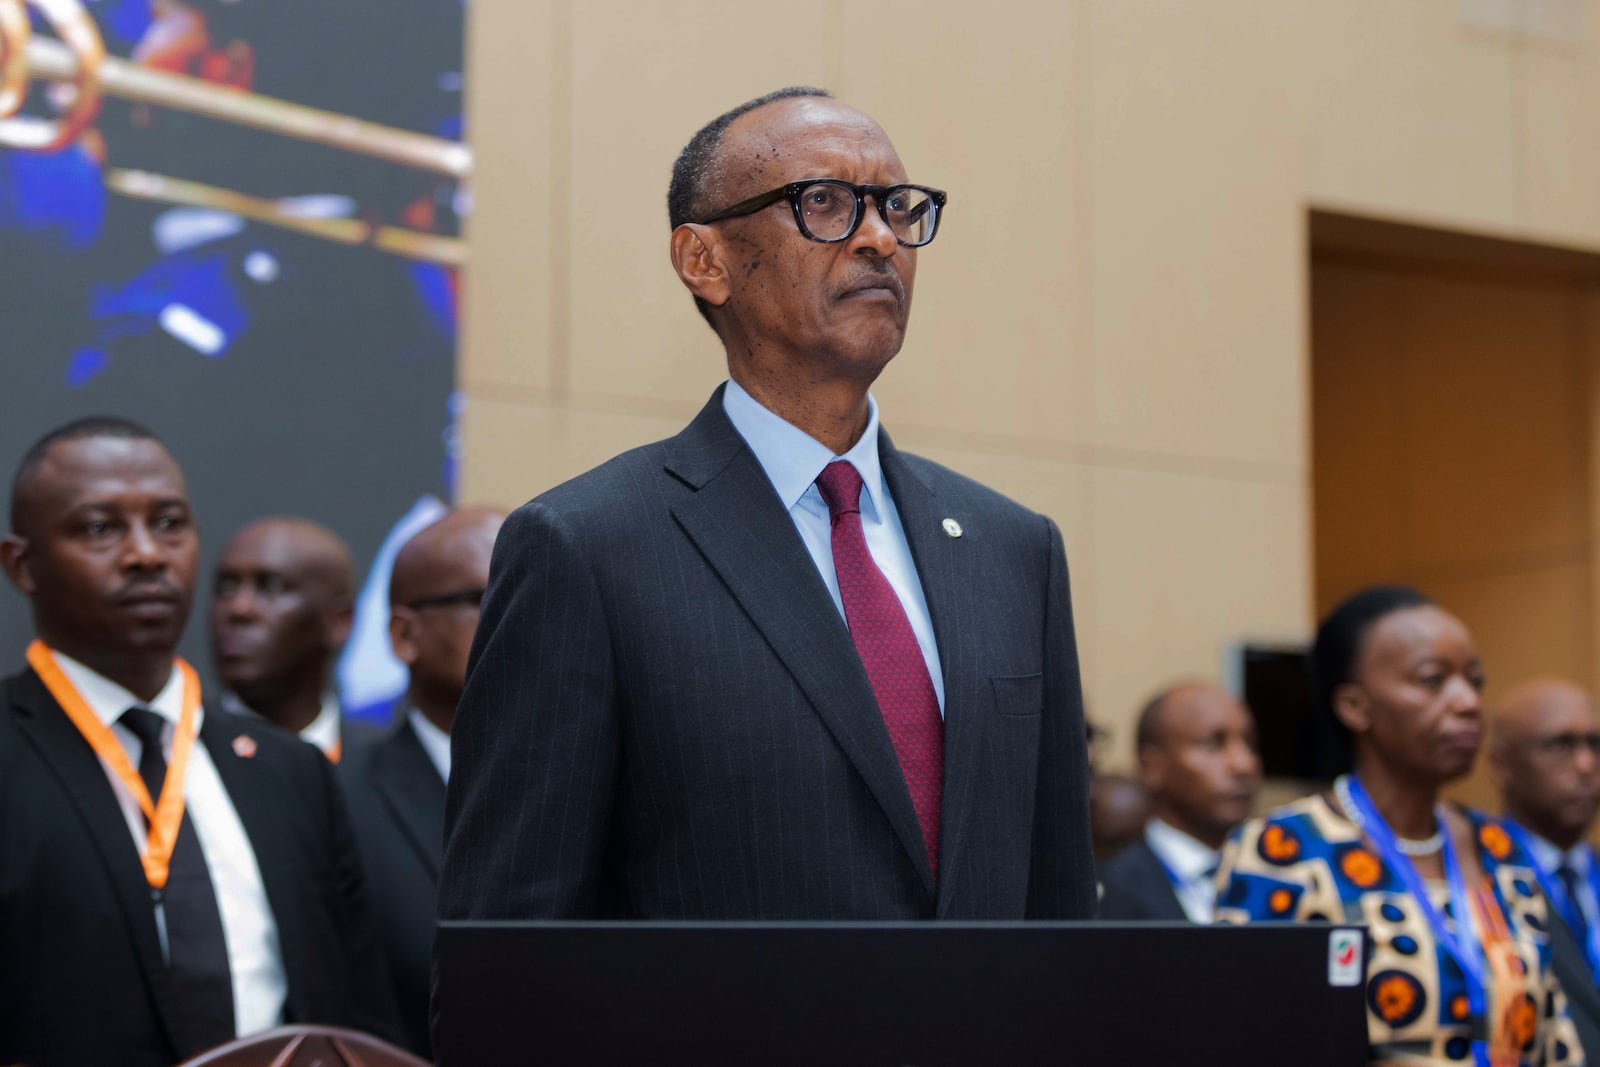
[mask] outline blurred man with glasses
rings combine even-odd
[[[451,772],[450,732],[467,671],[467,658],[488,578],[491,554],[505,513],[497,509],[475,508],[453,511],[414,535],[397,553],[390,578],[390,638],[396,656],[409,670],[409,688],[393,729],[384,739],[352,751],[339,770],[388,959],[408,1048],[431,1061],[428,1027],[429,972],[444,821],[445,788]]]
[[[1600,871],[1594,850],[1587,840],[1600,806],[1600,718],[1588,693],[1573,683],[1556,679],[1535,679],[1515,686],[1503,696],[1494,718],[1489,765],[1513,828],[1537,866],[1544,893],[1562,921],[1553,924],[1550,932],[1557,970],[1590,1063],[1600,1060]]]
[[[668,192],[671,263],[724,349],[728,379],[678,437],[633,451],[540,496],[510,517],[499,540],[456,728],[440,900],[442,918],[879,919],[1088,918],[1095,894],[1088,824],[1086,742],[1064,550],[1056,524],[945,468],[898,450],[882,429],[870,387],[903,346],[919,257],[944,222],[946,193],[912,181],[885,132],[870,118],[815,89],[791,88],[743,104],[701,128],[677,158]]]

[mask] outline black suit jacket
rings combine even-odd
[[[360,851],[394,986],[407,1046],[423,1058],[432,1058],[428,1027],[429,970],[436,916],[438,875],[443,838],[445,786],[408,720],[403,718],[383,740],[347,753],[338,769]]]
[[[1130,844],[1105,864],[1101,872],[1103,892],[1100,908],[1101,919],[1121,921],[1189,921],[1162,863],[1145,840],[1139,839]]]
[[[386,726],[374,722],[342,717],[340,723],[340,762],[353,754],[357,754],[379,743],[388,736],[389,730]]]
[[[97,756],[31,669],[0,683],[0,1033],[0,1062],[50,1067],[165,1067],[199,1050],[175,1048],[166,1025],[172,1006],[167,990],[148,884],[121,808]],[[208,708],[199,734],[249,838],[276,921],[288,984],[286,1010],[289,1021],[340,1024],[389,1035],[395,1031],[393,1003],[365,896],[362,874],[332,768],[315,749],[262,723]],[[232,744],[242,734],[254,741],[254,756],[241,757]]]
[[[1568,997],[1570,1014],[1584,1049],[1587,1063],[1600,1063],[1600,992],[1583,947],[1552,903],[1549,908],[1552,919],[1550,930],[1554,971]]]
[[[1088,918],[1094,909],[1084,725],[1064,550],[1054,523],[961,476],[879,440],[881,462],[926,596],[944,675],[946,740],[940,876],[936,885],[893,746],[851,637],[795,527],[756,458],[724,414],[720,389],[693,423],[676,437],[627,453],[523,506],[502,528],[455,727],[440,894],[444,918],[875,919]],[[946,518],[960,522],[962,537],[946,535]]]

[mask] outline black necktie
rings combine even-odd
[[[1572,906],[1572,912],[1580,924],[1573,932],[1581,944],[1587,945],[1588,925],[1579,891],[1580,881],[1576,870],[1564,861],[1556,870],[1557,876],[1562,883]]]
[[[205,858],[189,815],[185,812],[171,859],[167,884],[158,897],[158,923],[164,919],[168,964],[166,977],[173,1010],[168,1014],[180,1058],[187,1058],[235,1038],[235,1022],[231,976],[219,909]],[[167,767],[161,741],[165,720],[153,711],[133,706],[119,719],[142,743],[139,771],[153,802],[158,804]]]

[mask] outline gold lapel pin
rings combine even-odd
[[[952,518],[945,518],[942,523],[943,531],[952,539],[960,538],[963,534],[962,526]]]

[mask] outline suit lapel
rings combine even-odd
[[[872,791],[917,867],[931,897],[934,885],[915,811],[886,728],[850,635],[792,522],[761,466],[723,412],[720,388],[694,422],[673,441],[667,470],[698,491],[672,507],[673,516],[756,625]]]
[[[237,736],[253,734],[258,729],[241,722],[241,717],[208,708],[199,734],[249,841],[278,931],[284,974],[290,978],[286,1005],[291,1021],[305,1016],[296,1000],[300,993],[292,976],[304,973],[302,965],[305,946],[295,919],[302,906],[300,881],[307,876],[293,837],[293,820],[284,813],[284,798],[294,786],[276,775],[271,761],[261,756],[242,757],[232,745]]]
[[[983,718],[989,709],[987,681],[976,668],[979,657],[972,643],[981,633],[981,627],[963,626],[963,621],[983,617],[981,594],[965,576],[971,572],[963,557],[974,550],[963,538],[951,538],[942,527],[945,519],[954,518],[964,527],[976,527],[972,516],[950,512],[930,485],[917,475],[900,455],[886,432],[880,432],[880,461],[914,561],[931,618],[944,681],[945,763],[941,817],[941,868],[956,871],[966,843],[983,737]],[[950,893],[941,890],[937,912],[942,917],[951,905]]]
[[[445,786],[434,765],[428,758],[410,723],[404,721],[392,736],[377,744],[371,755],[369,770],[374,787],[394,814],[399,825],[431,877],[437,882],[444,829]]]
[[[1146,903],[1156,917],[1174,921],[1188,921],[1188,916],[1166,867],[1146,841],[1139,840],[1130,847],[1144,866],[1144,874],[1139,883],[1146,896]]]
[[[125,914],[133,946],[171,1041],[165,972],[152,903],[152,893],[124,814],[97,755],[31,669],[12,681],[11,696],[20,731],[28,739],[63,786],[102,859],[108,881]]]

